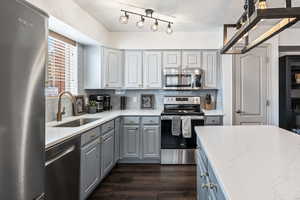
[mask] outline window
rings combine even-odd
[[[73,94],[77,94],[78,90],[77,77],[77,47],[76,42],[72,40],[54,32],[50,31],[48,39],[48,67],[46,71],[46,96],[58,96],[59,92],[68,91]]]

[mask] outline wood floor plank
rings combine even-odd
[[[119,164],[112,171],[102,182],[94,192],[90,196],[88,200],[196,200],[196,167],[192,165],[182,165],[178,166],[168,165],[131,165]]]

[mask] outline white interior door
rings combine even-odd
[[[259,47],[254,49],[247,54],[239,55],[235,55],[235,111],[234,109],[235,117],[235,125],[260,125],[267,124],[267,102],[268,75],[267,52],[267,48],[263,47]]]

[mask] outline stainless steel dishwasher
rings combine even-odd
[[[46,193],[45,191],[46,200],[79,200],[79,193],[80,171],[80,137],[76,137],[54,146],[46,150],[46,161],[45,165],[46,169]]]

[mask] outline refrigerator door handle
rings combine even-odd
[[[45,164],[46,167],[56,161],[70,153],[74,151],[75,150],[75,146],[74,145],[72,146],[63,152],[61,153],[57,156],[47,161]]]

